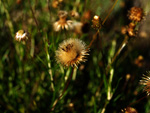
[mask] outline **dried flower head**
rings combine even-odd
[[[68,30],[71,29],[69,30],[73,29],[73,25],[71,24],[74,23],[70,20],[67,20],[67,15],[69,14],[65,11],[60,11],[58,12],[59,20],[54,23],[53,26],[55,31],[61,31],[59,30],[64,29]]]
[[[131,107],[128,107],[123,110],[121,110],[125,113],[138,113],[136,109]]]
[[[130,24],[129,22],[129,28],[135,29],[134,28],[136,27],[135,23],[131,22]]]
[[[66,11],[60,10],[58,13],[59,18],[65,18],[66,19],[68,15],[68,12]]]
[[[91,16],[92,14],[93,13],[89,10],[85,12],[84,13],[82,19],[83,21],[88,20],[89,20],[93,17]]]
[[[143,85],[144,85],[144,91],[146,91],[149,96],[150,92],[150,72],[147,72],[147,75],[143,75],[142,80],[140,80],[140,84]]]
[[[132,7],[129,12],[128,15],[128,16],[130,20],[138,22],[142,20],[141,19],[143,18],[143,12],[142,8],[134,7]]]
[[[135,36],[135,30],[132,28],[128,27],[127,29],[128,35],[132,37]]]
[[[82,31],[83,23],[79,22],[75,22],[77,21],[73,22],[74,29],[73,29],[75,33],[80,34],[82,34]]]
[[[64,1],[62,0],[53,0],[52,3],[52,7],[54,8],[58,8],[58,6]]]
[[[135,59],[134,62],[138,67],[142,67],[144,64],[144,57],[141,55],[139,55],[138,58]]]
[[[75,17],[73,18],[77,19],[79,18],[79,13],[78,12],[73,10],[73,11],[70,12],[71,17]]]
[[[100,16],[95,15],[92,20],[93,25],[91,26],[95,29],[98,29],[102,27],[102,22]]]
[[[29,35],[25,30],[20,30],[16,33],[15,38],[17,41],[24,41],[28,39]]]
[[[127,27],[125,26],[124,25],[121,29],[121,33],[124,34],[128,33],[127,32]]]
[[[57,0],[53,0],[52,3],[52,7],[54,8],[58,8],[59,2]]]
[[[59,46],[58,50],[56,52],[56,58],[57,62],[62,64],[63,65],[67,67],[69,66],[73,66],[77,67],[78,64],[80,64],[80,62],[85,62],[86,60],[86,55],[90,55],[88,53],[88,49],[86,49],[86,45],[82,40],[78,39],[74,39],[70,38],[71,39],[64,40]]]

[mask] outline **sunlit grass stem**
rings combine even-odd
[[[50,56],[48,52],[47,50],[46,52],[48,64],[48,69],[49,67],[48,72],[50,76],[51,83],[51,87],[52,91],[56,91],[55,90],[53,82],[53,76],[51,66]]]
[[[53,76],[52,71],[51,62],[50,55],[48,51],[48,43],[49,42],[45,41],[44,40],[45,44],[46,56],[48,64],[47,63],[48,67],[48,72],[50,76],[51,83],[51,87],[52,91],[56,91],[55,90],[53,82]]]
[[[102,113],[104,113],[106,109],[106,108],[110,101],[113,95],[112,86],[112,82],[114,73],[114,69],[111,69],[110,72],[109,81],[108,81],[107,94],[107,99],[101,112]]]
[[[111,64],[115,62],[113,61],[115,61],[117,57],[126,45],[128,42],[129,37],[127,36],[126,35],[121,45],[113,58]]]

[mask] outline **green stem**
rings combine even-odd
[[[109,64],[108,65],[106,71],[106,75],[108,73],[110,69],[112,64],[113,64],[117,57],[126,45],[127,45],[129,37],[127,36],[126,35],[121,45],[115,55],[112,59],[111,63]]]
[[[109,101],[106,101],[104,106],[101,112],[102,113],[104,113],[108,104],[109,104]]]
[[[110,71],[110,75],[108,84],[107,93],[107,101],[106,101],[104,106],[101,112],[102,113],[104,113],[106,109],[106,108],[110,101],[113,95],[111,83],[112,83],[112,81],[114,73],[114,69],[111,69]]]
[[[4,5],[3,6],[5,14],[6,12],[6,17],[8,21],[8,26],[10,30],[12,37],[14,37],[14,30],[12,22],[8,11],[5,5],[2,1],[3,0],[0,0],[0,6]]]
[[[53,82],[53,76],[51,66],[50,56],[48,52],[47,54],[48,66],[49,70],[48,71],[50,76],[51,84],[52,91],[54,91],[55,90]]]
[[[55,91],[53,82],[53,78],[51,66],[51,62],[49,53],[47,47],[46,48],[46,52],[48,64],[48,68],[49,68],[48,72],[50,76],[51,83],[51,87],[52,91]],[[46,43],[46,45],[47,45],[47,44]]]
[[[38,30],[38,31],[40,35],[40,30],[38,22],[35,16],[34,12],[32,8],[31,2],[32,1],[28,0],[29,4],[33,17],[34,20]]]
[[[65,87],[63,91],[59,97],[55,100],[52,107],[50,111],[53,111],[58,101],[62,98],[68,87],[73,75],[75,67],[74,69],[73,67],[72,72],[65,85]]]
[[[114,73],[114,69],[111,69],[110,71],[110,75],[109,80],[107,94],[107,99],[108,101],[111,100],[113,93],[112,94],[112,89],[111,85]]]

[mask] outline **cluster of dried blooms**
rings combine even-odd
[[[131,20],[131,21],[128,26],[122,27],[122,31],[121,29],[122,34],[126,34],[132,37],[135,36],[137,31],[135,29],[139,21],[140,22],[141,21],[144,15],[143,10],[142,8],[134,7],[133,7],[129,10],[128,15],[129,20]]]
[[[81,22],[70,20],[67,19],[68,15],[68,12],[60,10],[58,13],[59,20],[55,22],[54,23],[53,25],[54,31],[58,32],[62,30],[71,30],[78,34],[81,34],[82,32],[83,23]],[[71,11],[70,14],[70,16],[76,19],[79,18],[79,14],[75,11]]]
[[[86,45],[82,40],[78,39],[74,39],[70,38],[71,39],[64,40],[59,46],[57,51],[56,52],[56,59],[58,63],[60,63],[66,67],[73,66],[77,67],[78,64],[80,64],[80,62],[85,62],[86,60],[86,55],[88,55],[88,53],[89,49],[85,47],[87,46]],[[73,28],[76,33],[80,34],[82,30],[81,29],[83,25],[83,23],[75,21],[69,20],[67,20],[68,12],[60,10],[58,13],[59,20],[54,23],[53,25],[54,31],[59,32],[57,31],[64,30],[73,30]],[[29,39],[28,38],[28,33],[23,30],[19,30],[16,34],[15,38],[17,41],[21,41]],[[71,11],[71,13],[70,13],[72,17],[78,17],[79,15],[75,12]],[[59,1],[57,0],[57,2],[61,2],[63,1]],[[55,1],[56,3],[56,0]]]
[[[66,67],[73,66],[77,67],[77,65],[81,62],[87,61],[85,60],[87,54],[88,56],[88,49],[86,48],[86,44],[81,40],[77,39],[73,39],[72,38],[65,40],[60,44],[59,45],[58,50],[56,52],[56,59],[58,63],[60,63]],[[62,10],[58,12],[58,14],[59,20],[54,23],[53,25],[54,31],[59,32],[57,31],[66,30],[74,30],[76,34],[81,34],[83,23],[75,21],[69,20],[67,20],[68,12],[64,11],[63,12]],[[78,18],[78,16],[79,16],[77,12],[71,11],[71,13],[70,13],[72,17]]]

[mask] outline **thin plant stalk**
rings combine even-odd
[[[65,87],[63,91],[59,97],[55,100],[52,107],[50,111],[53,111],[54,110],[56,105],[58,102],[63,96],[67,89],[72,78],[73,74],[75,68],[73,68],[70,76],[67,81],[65,85]]]
[[[56,91],[55,90],[53,82],[53,76],[51,66],[50,56],[48,52],[48,50],[46,50],[46,52],[48,63],[48,69],[49,67],[48,72],[50,76],[51,83],[51,87],[52,91]]]
[[[122,43],[117,52],[113,58],[111,64],[115,61],[117,57],[126,45],[127,45],[129,37],[127,36],[126,35]]]
[[[109,11],[107,15],[103,21],[102,24],[103,26],[104,24],[113,10],[116,5],[118,1],[119,0],[116,0],[112,7]]]
[[[14,30],[13,26],[10,15],[3,1],[4,0],[0,0],[0,6],[2,7],[3,6],[5,14],[6,14],[6,17],[8,21],[8,26],[10,30],[12,37],[14,37]]]
[[[101,25],[103,26],[106,21],[113,10],[116,5],[118,1],[119,0],[116,0],[112,7],[109,11],[107,15],[104,19]],[[90,43],[89,46],[90,48],[96,38],[97,34],[98,34],[102,27],[100,27],[97,31],[93,37],[93,38]]]
[[[50,4],[50,0],[47,0],[47,4],[49,12],[50,20],[51,23],[51,9]]]
[[[51,87],[52,91],[56,91],[55,90],[53,82],[53,77],[51,65],[50,55],[48,51],[48,41],[47,43],[44,39],[45,44],[46,56],[48,62],[47,66],[48,64],[48,72],[50,76],[51,83]]]
[[[98,34],[99,33],[99,29],[93,36],[93,37],[88,47],[89,49],[91,47]]]
[[[107,93],[107,99],[108,101],[111,100],[113,93],[112,94],[112,89],[111,85],[114,73],[114,69],[111,69],[110,73],[108,86]]]
[[[102,113],[104,113],[109,102],[110,101],[106,101],[106,102],[101,112]]]
[[[127,45],[129,37],[127,36],[126,35],[122,43],[116,53],[112,59],[112,60],[110,64],[108,64],[106,71],[106,73],[108,73],[110,68],[111,68],[112,63],[113,64],[117,57],[121,52],[126,45]]]
[[[40,32],[40,30],[38,22],[36,18],[33,10],[31,5],[31,1],[29,0],[28,0],[29,4],[33,17],[34,20],[37,27],[39,34]]]

